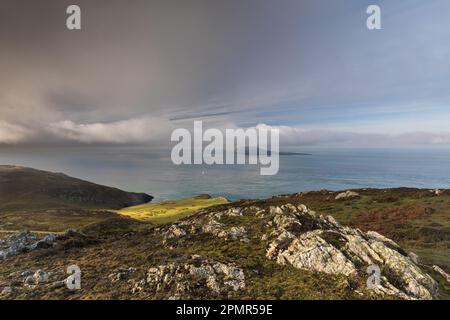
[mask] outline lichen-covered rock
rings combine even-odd
[[[54,243],[60,236],[55,234],[49,234],[42,238],[40,238],[35,234],[27,230],[14,233],[5,239],[0,240],[0,261],[20,254],[26,252],[33,251],[39,249],[43,249],[51,247]]]
[[[376,295],[390,295],[403,299],[432,299],[437,293],[437,283],[419,268],[415,260],[406,254],[397,243],[374,231],[365,232],[347,226],[343,226],[331,216],[318,215],[304,205],[294,205],[286,203],[279,206],[271,206],[265,209],[252,205],[248,207],[234,207],[221,211],[205,210],[196,216],[173,224],[164,228],[167,239],[183,237],[199,232],[209,234],[225,241],[234,240],[249,242],[249,231],[237,221],[249,215],[262,220],[261,225],[264,229],[262,235],[253,238],[267,243],[266,258],[282,265],[289,265],[299,269],[361,279],[367,276],[367,266],[377,265],[382,270],[380,285],[370,290]],[[164,288],[171,287],[171,297],[179,297],[187,293],[193,294],[194,289],[189,285],[189,281],[177,281],[173,279],[187,279],[180,266],[168,263],[163,269],[154,270],[156,276],[150,276],[145,279],[147,286],[154,284],[156,292],[162,292]],[[227,284],[233,288],[238,288],[239,280],[229,280],[221,282],[214,267],[207,263],[197,267],[188,262],[189,276],[200,278],[205,287],[211,292],[218,294]],[[359,196],[349,191],[341,199]],[[143,286],[143,280],[132,290],[139,291]],[[178,284],[173,287],[173,280]]]
[[[439,189],[433,189],[435,190],[431,190],[429,191],[435,195],[435,196],[439,196],[439,195],[443,194],[443,191]]]
[[[413,252],[410,252],[409,251],[408,256],[415,264],[419,265],[420,263],[420,259],[418,255]]]
[[[279,236],[273,241],[270,243],[266,253],[267,258],[275,260],[278,254],[283,250],[289,246],[291,242],[295,239],[295,236],[291,233],[287,231],[283,230]]]
[[[199,290],[207,290],[210,294],[215,295],[225,294],[230,291],[237,291],[245,288],[245,276],[243,270],[232,264],[226,264],[206,259],[199,256],[193,256],[185,263],[170,263],[150,268],[145,279],[142,279],[135,283],[132,289],[133,294],[141,291],[146,290],[156,293],[163,293],[167,298],[184,299],[195,297]]]
[[[272,207],[268,210],[274,215],[273,223],[267,226],[274,229],[270,233],[276,237],[269,243],[266,252],[266,257],[282,265],[289,264],[296,268],[336,275],[354,276],[365,274],[367,266],[378,265],[383,270],[381,284],[374,291],[379,294],[392,295],[404,299],[432,299],[437,293],[437,284],[429,275],[422,271],[414,261],[393,241],[373,231],[365,233],[358,229],[342,226],[332,217],[315,216],[309,213],[306,207],[300,206],[295,210],[293,206],[286,205],[282,207]]]
[[[443,269],[436,265],[434,265],[433,264],[432,269],[440,274],[446,281],[450,283],[450,275],[447,274]]]
[[[50,274],[42,270],[38,270],[34,273],[33,278],[33,279],[36,285],[48,282]]]
[[[6,258],[17,255],[22,252],[31,249],[37,240],[37,236],[29,231],[22,231],[13,234],[8,237],[4,240],[0,240],[0,260],[6,259]]]
[[[186,235],[186,231],[185,231],[177,225],[175,224],[173,224],[168,230],[166,234],[166,238],[168,239],[175,238],[179,238]]]
[[[213,219],[209,219],[207,222],[207,223],[202,226],[202,230],[204,233],[208,233],[214,235],[214,236],[218,236],[224,229],[225,228],[224,224],[220,223]]]
[[[295,267],[301,269],[305,269],[323,272],[333,274],[343,274],[347,276],[356,273],[356,269],[352,262],[347,259],[344,254],[321,238],[320,236],[322,231],[311,231],[294,238],[288,236],[284,232],[276,241],[277,250],[273,250],[274,244],[272,243],[267,252],[267,256],[281,264],[290,264]]]
[[[269,213],[272,215],[277,214],[282,214],[283,212],[283,210],[279,207],[275,207],[271,206],[269,209]]]
[[[412,298],[423,299],[432,299],[437,294],[438,286],[436,282],[427,274],[425,273],[407,257],[379,242],[375,241],[370,244],[371,246],[377,254],[379,254],[383,261],[384,269],[388,272],[389,276],[385,276],[400,287],[398,289],[404,292]]]
[[[3,295],[9,295],[13,293],[14,289],[12,287],[8,286],[9,287],[4,287],[1,292],[0,294]]]
[[[358,198],[361,196],[356,192],[350,191],[346,191],[341,193],[340,192],[337,196],[336,194],[335,200],[346,200]]]
[[[27,276],[24,280],[24,284],[27,285],[34,285],[35,283],[34,277],[32,276]]]
[[[242,216],[243,214],[242,209],[238,207],[234,207],[236,208],[231,208],[228,210],[227,210],[225,214],[228,216]]]
[[[241,227],[231,227],[230,229],[226,229],[219,232],[217,235],[220,238],[222,238],[234,240],[239,240],[245,242],[249,242],[249,240],[247,237],[247,233],[244,227],[240,226]]]
[[[128,278],[129,276],[137,271],[136,268],[132,267],[131,267],[127,269],[121,269],[116,272],[109,275],[108,278],[112,281],[110,282],[115,283]]]
[[[183,237],[189,235],[197,234],[198,232],[210,234],[218,238],[221,238],[225,240],[238,240],[244,242],[249,242],[246,230],[243,226],[235,226],[228,228],[224,223],[218,222],[224,217],[241,217],[243,214],[243,210],[239,208],[231,208],[225,211],[214,212],[204,216],[204,219],[178,222],[171,225],[165,228],[164,237],[164,243],[171,239]]]
[[[366,236],[370,238],[372,240],[380,242],[389,247],[393,248],[393,249],[398,251],[401,250],[400,246],[392,240],[383,236],[380,234],[374,231],[368,231],[366,234]]]

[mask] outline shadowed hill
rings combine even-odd
[[[133,193],[110,187],[100,185],[67,176],[61,173],[55,173],[17,166],[0,166],[0,210],[5,211],[17,211],[55,209],[69,208],[110,209],[119,209],[125,207],[147,203],[153,199],[153,197],[144,193]]]

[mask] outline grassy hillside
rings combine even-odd
[[[198,197],[180,199],[140,205],[126,208],[117,211],[117,213],[130,217],[137,220],[154,224],[159,225],[172,222],[179,219],[186,217],[196,212],[201,209],[217,205],[229,203],[227,199],[222,197],[212,198],[208,196],[196,196]]]
[[[31,211],[19,212],[0,212],[0,232],[10,232],[22,230],[28,230],[40,233],[59,233],[69,229],[79,229],[91,224],[98,223],[110,219],[119,217],[119,215],[113,212],[102,210],[70,209],[61,209],[57,210]]]
[[[136,205],[149,202],[154,198],[144,193],[132,193],[109,187],[96,184],[67,176],[61,173],[55,173],[17,166],[0,166],[0,212],[35,211],[54,209],[119,209],[128,206]]]
[[[0,232],[6,233],[26,229],[42,233],[57,233],[72,228],[76,229],[121,216],[111,211],[113,210],[151,201],[152,197],[143,193],[132,193],[70,177],[61,173],[55,173],[17,166],[0,166]]]

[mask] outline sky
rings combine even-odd
[[[128,145],[159,146],[169,144],[172,130],[182,127],[191,128],[194,120],[203,120],[206,126],[221,128],[248,128],[263,125],[280,128],[282,146],[417,146],[450,146],[450,2],[446,0],[213,0],[132,0],[43,0],[39,1],[1,0],[0,5],[0,147]],[[66,27],[66,8],[71,4],[80,5],[82,12],[82,31],[69,31]],[[366,9],[371,3],[381,6],[382,30],[368,30]]]

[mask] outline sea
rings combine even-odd
[[[332,190],[343,190],[359,188],[390,188],[394,187],[441,188],[450,188],[450,149],[423,148],[419,149],[395,148],[384,149],[374,148],[303,148],[289,151],[302,153],[281,155],[279,173],[273,176],[262,176],[258,165],[174,165],[170,158],[170,151],[141,147],[34,147],[13,147],[0,149],[0,164],[18,165],[56,172],[61,172],[74,177],[134,192],[144,192],[154,196],[156,201],[206,194],[213,196],[223,196],[231,200],[265,198],[277,195],[325,189]]]

